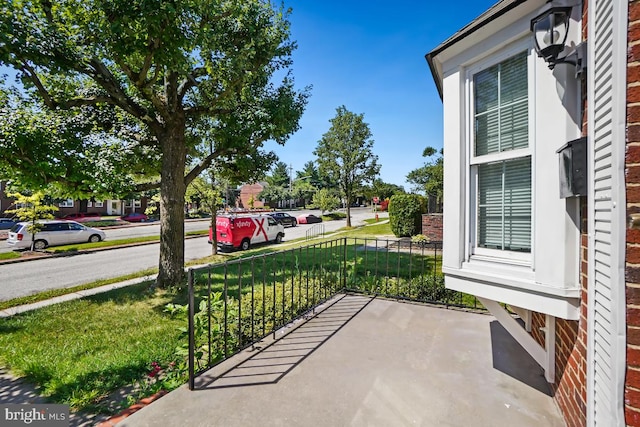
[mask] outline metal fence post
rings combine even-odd
[[[194,391],[195,385],[195,342],[194,319],[195,313],[194,290],[193,269],[188,269],[188,295],[189,313],[188,318],[189,340],[188,360],[189,380],[189,389]]]
[[[346,291],[346,287],[347,267],[347,237],[345,237],[341,240],[343,240],[343,260],[342,258],[343,269],[342,282],[343,292]]]

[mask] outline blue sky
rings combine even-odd
[[[299,45],[293,56],[293,75],[298,87],[313,85],[309,103],[301,121],[301,129],[283,146],[269,143],[268,148],[276,152],[281,160],[292,166],[294,170],[300,170],[307,161],[314,160],[313,151],[322,136],[330,127],[329,120],[335,116],[335,109],[341,104],[354,113],[362,113],[373,134],[375,152],[381,165],[381,177],[384,181],[402,185],[409,190],[406,180],[407,173],[423,164],[425,159],[421,155],[425,146],[442,147],[442,104],[424,56],[432,49],[492,6],[498,0],[459,0],[454,3],[438,1],[406,1],[290,0],[284,3],[293,9],[291,16],[292,38]]]

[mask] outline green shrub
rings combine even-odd
[[[392,232],[398,237],[407,237],[418,234],[421,230],[421,214],[426,212],[424,197],[414,194],[396,194],[391,197],[388,208],[391,228]]]

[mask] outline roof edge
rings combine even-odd
[[[528,0],[515,0],[511,3],[501,8],[494,13],[491,13],[491,9],[499,8],[501,1],[493,6],[486,12],[439,45],[426,55],[425,57],[431,72],[441,100],[443,99],[443,90],[434,61],[435,57],[442,52],[480,29],[514,9]],[[482,19],[485,14],[490,14],[484,19]]]

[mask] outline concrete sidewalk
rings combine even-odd
[[[314,318],[300,326],[282,339],[255,351],[246,351],[197,378],[195,391],[179,388],[120,422],[119,426],[337,426],[547,426],[565,426],[562,418],[550,394],[542,370],[492,316],[357,296],[346,296]]]

